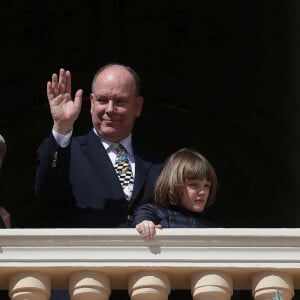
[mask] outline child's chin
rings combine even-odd
[[[199,213],[203,212],[204,208],[202,207],[194,207],[193,210],[193,212]]]

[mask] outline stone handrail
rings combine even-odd
[[[73,295],[73,299],[81,299],[77,290],[86,291],[87,286],[91,289],[91,280],[94,293],[104,293],[104,300],[109,294],[111,289],[128,289],[132,299],[147,299],[145,293],[156,291],[165,300],[171,289],[191,289],[194,299],[198,299],[198,295],[214,292],[217,296],[210,299],[228,299],[233,289],[252,290],[255,299],[272,299],[275,290],[279,290],[286,300],[293,297],[294,289],[300,289],[300,228],[247,228],[169,229],[159,230],[156,237],[151,240],[143,240],[134,229],[91,229],[73,228],[71,229],[0,229],[0,289],[10,290],[11,299],[24,299],[19,297],[20,293],[28,293],[28,285],[36,285],[35,291],[43,291],[40,299],[48,299],[51,289],[69,289]],[[151,277],[156,282],[151,286]],[[144,288],[148,284],[152,287]]]

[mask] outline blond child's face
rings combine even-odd
[[[192,179],[190,180],[186,180],[184,186],[183,192],[183,196],[181,201],[181,205],[188,210],[192,211],[193,212],[202,212],[205,208],[209,195],[211,183],[205,179],[201,180],[202,179]]]

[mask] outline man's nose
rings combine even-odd
[[[109,100],[107,103],[106,107],[106,111],[109,112],[114,112],[115,108],[115,104],[114,104],[113,100]]]

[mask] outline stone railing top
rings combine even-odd
[[[151,240],[143,240],[134,229],[91,229],[74,228],[70,229],[6,229],[0,230],[0,278],[22,270],[45,270],[48,274],[52,269],[58,279],[60,274],[68,275],[76,270],[99,270],[107,272],[113,277],[123,276],[137,270],[158,269],[167,273],[172,273],[173,278],[180,273],[180,282],[185,285],[184,275],[201,270],[213,269],[227,271],[242,286],[252,273],[268,270],[278,270],[292,274],[300,275],[300,228],[220,228],[198,229],[167,229],[159,230],[156,237]],[[295,286],[300,287],[300,279],[296,279]]]

